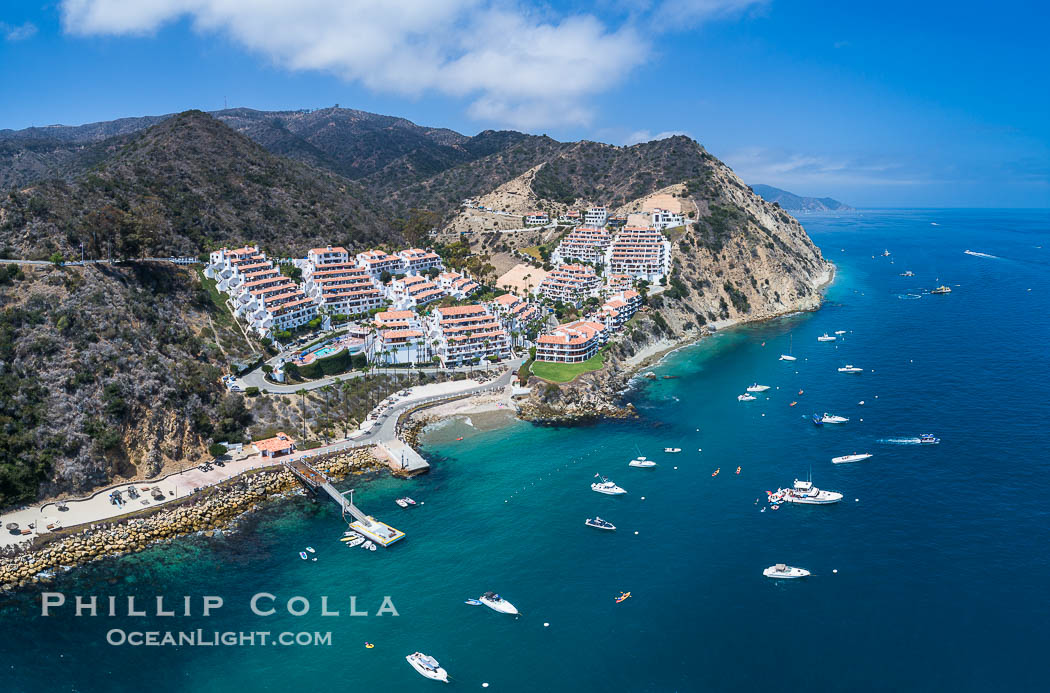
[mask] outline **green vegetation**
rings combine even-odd
[[[600,352],[586,361],[577,363],[554,363],[538,361],[533,362],[531,367],[533,374],[542,379],[553,382],[560,383],[569,382],[581,374],[598,370],[604,366],[604,354]]]

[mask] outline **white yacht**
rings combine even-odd
[[[448,683],[448,675],[445,669],[440,666],[436,659],[420,652],[416,652],[405,657],[408,663],[421,675],[429,679],[436,680]]]
[[[840,336],[845,334],[846,332],[846,330],[838,330],[834,332],[834,334]]]
[[[771,386],[761,385],[756,382],[746,388],[746,391],[750,393],[759,393],[764,392],[770,389]]]
[[[815,414],[813,416],[813,421],[815,425],[832,424],[842,424],[848,422],[850,418],[830,414],[826,412],[821,415]]]
[[[665,453],[677,453],[681,452],[681,448],[675,447],[665,447],[664,450]]]
[[[779,563],[764,569],[763,575],[770,578],[790,579],[810,576],[811,572],[803,568],[789,566],[783,563]]]
[[[845,366],[837,368],[838,372],[845,373],[862,373],[863,369],[859,367],[854,366],[851,364],[846,364]]]
[[[628,463],[629,467],[645,468],[649,468],[657,466],[656,463],[650,460],[643,456],[639,456]]]
[[[803,481],[795,479],[793,489],[787,489],[783,494],[782,502],[786,502],[802,504],[813,504],[815,505],[836,503],[842,500],[843,494],[837,492],[822,490],[815,488],[811,481]]]
[[[796,361],[797,357],[787,354],[781,354],[779,358],[779,360],[784,361]]]
[[[834,336],[832,336],[825,332],[823,335],[817,338],[817,341],[822,342],[831,342],[836,341],[837,338]]]
[[[837,464],[856,462],[871,458],[873,455],[869,453],[855,453],[832,458],[832,463]]]
[[[348,547],[355,547],[363,544],[366,540],[363,536],[358,536],[355,538],[347,538],[348,540],[346,543]]]
[[[627,493],[625,490],[615,484],[599,474],[594,475],[602,480],[599,482],[595,482],[590,485],[593,491],[609,495],[618,495]]]
[[[498,612],[513,615],[519,614],[518,609],[512,604],[495,593],[490,591],[485,593],[478,598],[481,603]]]
[[[785,361],[795,361],[798,359],[792,355],[793,349],[793,335],[789,335],[789,350],[787,354],[781,354],[778,360]]]
[[[736,396],[739,401],[753,401],[757,399],[754,395],[747,393]]]
[[[585,520],[585,525],[604,530],[615,531],[616,527],[611,523],[602,519],[599,516],[594,518],[589,518]]]

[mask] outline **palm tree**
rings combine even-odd
[[[333,390],[332,385],[324,385],[321,389],[325,396],[325,411],[323,428],[326,445],[329,441],[328,436],[328,430],[330,426],[330,406],[329,397]]]
[[[342,394],[343,412],[343,418],[344,438],[348,436],[349,414],[349,397],[352,387],[350,380],[349,379],[341,381],[340,388]]]
[[[300,398],[300,405],[303,429],[303,441],[305,442],[307,436],[306,417],[305,399],[306,395],[306,390],[301,388],[296,393]]]

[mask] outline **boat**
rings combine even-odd
[[[620,596],[616,597],[615,600],[616,603],[621,603],[627,599],[631,597],[631,592],[621,592]]]
[[[847,417],[829,414],[826,412],[822,414],[813,414],[813,423],[817,425],[830,424],[841,424],[850,421]]]
[[[462,441],[463,439],[463,437],[458,437],[457,436],[456,441]]]
[[[832,463],[837,464],[856,462],[871,458],[873,455],[869,453],[855,453],[831,458]]]
[[[429,679],[436,680],[448,683],[448,675],[445,669],[440,666],[436,659],[420,652],[416,652],[405,657],[408,663],[421,675]]]
[[[788,404],[790,405],[788,406],[793,407],[797,405],[797,401],[792,401],[792,402]]]
[[[366,540],[363,536],[357,536],[359,537],[349,538],[345,539],[348,547],[355,547],[363,544]]]
[[[656,374],[650,371],[651,372],[646,372],[642,377],[649,379],[656,379]]]
[[[757,399],[754,395],[747,393],[736,396],[739,401],[753,401]]]
[[[306,549],[305,550],[310,553],[312,554],[315,553],[315,549],[313,547],[309,546],[304,548]]]
[[[735,473],[738,475],[741,473],[742,466],[738,466]]]
[[[831,342],[836,341],[837,337],[829,335],[825,332],[823,335],[817,338],[817,341],[822,342]]]
[[[519,613],[518,609],[512,604],[495,593],[490,591],[484,593],[479,599],[481,603],[498,612],[507,614],[516,615]]]
[[[797,358],[791,355],[787,354],[781,354],[779,358],[779,360],[786,361],[795,361],[798,359]]]
[[[802,568],[790,566],[782,563],[778,563],[765,569],[762,574],[766,577],[781,579],[790,579],[806,577],[811,575],[810,571]]]
[[[405,499],[404,498],[400,498],[395,500],[395,502],[399,507],[403,508],[407,508],[409,505]]]
[[[663,379],[675,379],[679,377],[680,376],[674,375],[665,375],[664,374]]]
[[[942,285],[930,291],[931,294],[948,294],[952,292],[951,288],[945,285]]]
[[[643,456],[639,456],[628,463],[628,466],[632,467],[643,468],[649,468],[657,466],[657,464]]]
[[[374,543],[370,542],[366,542],[367,546],[365,547],[370,551],[376,551],[377,547]]]
[[[467,599],[466,601],[465,599],[465,604],[470,605],[482,605],[482,601],[475,599]]]
[[[862,373],[863,369],[859,367],[854,366],[851,364],[846,364],[845,366],[837,368],[838,372],[845,373]]]
[[[717,469],[713,471],[711,475],[712,477],[716,477],[720,472],[720,468],[715,468]]]
[[[370,540],[367,540],[363,543],[362,548],[370,550],[374,547],[374,543]]]
[[[664,450],[665,453],[677,453],[681,452],[681,448],[675,447],[665,447]]]
[[[594,475],[602,480],[599,482],[595,482],[591,484],[592,491],[608,495],[615,495],[626,494],[627,492],[623,489],[599,474]]]
[[[889,256],[890,254],[890,250],[889,252],[886,248],[882,254],[882,256]]]
[[[416,501],[409,497],[404,497],[403,499],[409,506],[413,506],[416,505]]]
[[[905,277],[912,277],[914,276],[914,272],[910,270],[906,270],[905,272],[900,273],[899,277],[900,276]]]
[[[607,521],[603,520],[599,517],[592,518],[594,519],[589,518],[585,520],[585,525],[604,530],[614,530],[617,528],[613,524]]]
[[[785,361],[795,361],[798,359],[792,355],[793,349],[793,335],[789,335],[789,350],[787,354],[781,354],[778,360]]]
[[[932,434],[926,433],[920,435],[919,440],[920,444],[937,444],[941,441]]]
[[[308,556],[306,552],[300,550],[299,555],[302,560],[307,560]]]
[[[836,503],[841,501],[843,497],[842,493],[817,489],[810,481],[803,481],[796,479],[792,488],[784,490],[781,498],[782,502],[819,505]]]
[[[846,330],[838,330],[834,332],[835,335],[840,336],[845,334],[846,332]]]
[[[756,382],[746,388],[746,391],[750,393],[759,393],[764,392],[770,389],[771,386],[761,385]]]

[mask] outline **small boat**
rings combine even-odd
[[[310,553],[312,554],[315,553],[315,549],[313,547],[307,546],[309,547],[305,547],[305,550]]]
[[[817,505],[839,503],[843,497],[842,493],[817,489],[810,481],[803,481],[796,479],[792,488],[784,490],[780,495],[783,502]]]
[[[665,447],[664,450],[665,453],[677,453],[681,452],[681,448],[675,447]]]
[[[889,256],[890,254],[890,250],[889,252],[886,248],[882,254],[882,256]]]
[[[457,436],[456,441],[462,441],[463,439],[463,437],[458,437]]]
[[[465,599],[465,604],[470,605],[482,605],[481,601],[477,599],[467,599],[466,601]]]
[[[404,497],[403,499],[409,506],[413,506],[417,504],[416,503],[412,498],[408,497]]]
[[[656,374],[650,371],[651,372],[646,372],[642,377],[649,379],[656,379]]]
[[[591,484],[592,491],[608,495],[615,495],[626,494],[627,492],[623,489],[599,474],[594,475],[602,480],[599,482],[595,482]]]
[[[308,556],[306,552],[302,551],[298,553],[300,554],[299,555],[302,560],[307,560]]]
[[[771,386],[761,385],[756,382],[746,388],[746,391],[750,393],[759,393],[764,392],[770,389]]]
[[[745,393],[737,396],[738,401],[753,401],[757,399],[755,396],[749,393]]]
[[[792,401],[792,402],[788,404],[790,405],[788,406],[793,407],[797,405],[797,401]]]
[[[377,546],[373,543],[368,543],[371,544],[366,547],[370,551],[375,551],[377,550]]]
[[[436,659],[420,652],[417,652],[410,655],[406,656],[406,660],[418,673],[427,678],[448,683],[448,675],[445,669],[440,666]]]
[[[594,519],[589,518],[585,520],[585,525],[604,530],[614,530],[617,528],[613,524],[607,521],[603,520],[599,517],[592,518]]]
[[[798,393],[799,397],[800,396],[804,394],[804,390],[800,389]]]
[[[519,614],[518,609],[512,604],[495,593],[490,591],[484,593],[479,599],[481,603],[498,612],[513,615]]]
[[[408,508],[408,503],[402,498],[400,498],[395,500],[395,502],[399,507],[404,508]]]
[[[845,334],[846,332],[846,330],[838,330],[834,332],[834,334],[840,336]]]
[[[798,359],[797,358],[791,355],[785,354],[781,354],[779,358],[779,360],[784,361],[795,361]]]
[[[846,417],[826,413],[821,414],[813,414],[813,421],[815,425],[832,424],[841,424],[849,421],[850,420]]]
[[[367,540],[363,543],[362,548],[370,550],[374,547],[374,543],[371,540]]]
[[[851,364],[846,364],[845,366],[837,368],[838,372],[845,373],[862,373],[863,369],[859,367],[854,366]]]
[[[615,603],[621,603],[627,599],[631,597],[631,592],[621,592],[620,596],[615,598]]]
[[[932,294],[948,294],[952,292],[951,288],[945,285],[942,285],[929,292]]]
[[[632,467],[643,468],[651,468],[657,466],[657,464],[643,456],[639,456],[628,463],[628,466]]]
[[[716,477],[720,472],[720,468],[715,468],[717,469],[713,471],[711,475],[712,477]]]
[[[362,545],[366,541],[364,537],[358,536],[359,537],[349,538],[348,537],[347,544],[348,547],[356,547]]]
[[[675,379],[679,377],[680,376],[674,375],[665,375],[664,374],[663,379]]]
[[[741,471],[742,467],[738,466],[735,473],[738,475],[742,472]]]
[[[792,355],[793,351],[793,334],[789,336],[789,350],[787,354],[781,354],[778,360],[785,361],[795,361],[798,359]]]
[[[790,566],[779,563],[764,570],[763,575],[770,578],[790,579],[806,577],[811,575],[810,571],[802,568]]]
[[[855,453],[831,458],[832,463],[837,464],[856,462],[871,458],[874,454],[866,453]]]
[[[905,277],[912,277],[914,276],[914,272],[910,270],[906,270],[905,272],[900,273],[899,277],[900,276]]]
[[[941,441],[932,434],[926,433],[920,435],[919,440],[920,444],[937,444]]]
[[[817,342],[831,342],[836,341],[837,338],[834,336],[832,336],[825,332],[823,335],[817,338]]]

